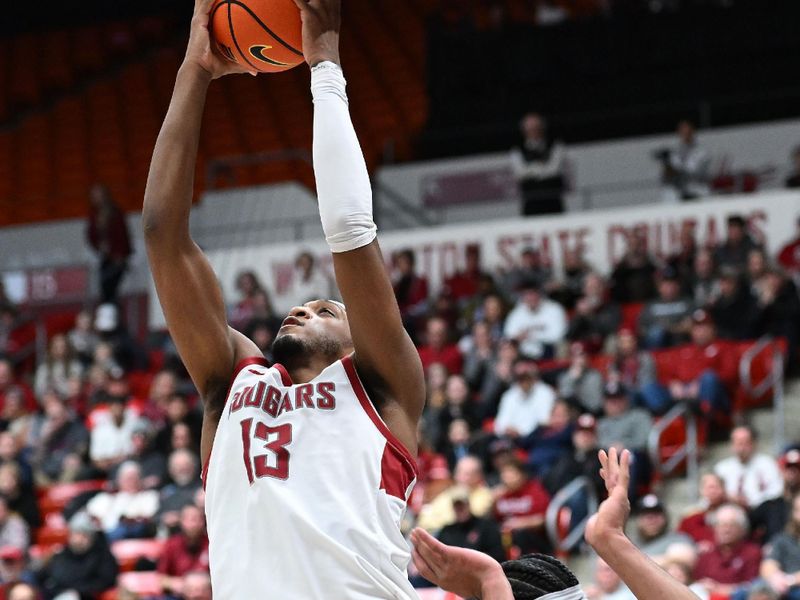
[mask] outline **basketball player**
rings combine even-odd
[[[471,550],[446,546],[418,527],[412,533],[414,563],[422,575],[440,587],[466,598],[478,598],[482,600],[586,600],[577,580],[566,567],[551,557],[539,555],[530,555],[501,565],[487,555]],[[676,580],[639,550],[624,533],[630,510],[628,495],[630,452],[624,449],[619,457],[615,447],[607,452],[600,450],[601,473],[609,495],[588,523],[585,534],[587,541],[597,553],[620,577],[639,600],[698,600],[697,596],[687,587]]]
[[[202,453],[213,589],[215,600],[409,599],[417,597],[405,574],[410,552],[398,526],[416,477],[416,428],[426,397],[422,369],[416,350],[404,330],[376,236],[367,170],[350,118],[338,50],[341,0],[296,0],[302,14],[304,55],[311,68],[311,90],[315,107],[313,152],[321,221],[332,254],[336,277],[345,305],[322,298],[292,309],[278,332],[273,349],[276,364],[269,366],[253,342],[227,326],[222,295],[208,261],[191,238],[188,225],[201,120],[208,86],[213,79],[243,70],[212,52],[207,26],[211,0],[196,0],[188,49],[178,73],[171,103],[155,148],[144,201],[143,222],[149,261],[169,331],[204,403]]]

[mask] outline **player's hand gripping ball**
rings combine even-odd
[[[300,11],[293,0],[215,0],[211,10],[210,21],[210,28],[215,45],[222,56],[229,60],[237,63],[247,70],[270,73],[288,70],[304,62],[302,43],[302,25]]]

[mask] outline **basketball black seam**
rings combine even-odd
[[[292,52],[301,57],[304,56],[302,52],[297,50],[274,33],[250,8],[243,3],[237,0],[228,0],[228,4],[235,4],[240,6],[250,14],[264,30],[268,33],[279,43]]]
[[[231,0],[227,0],[228,12],[228,18],[229,26],[231,37],[237,50],[242,57],[251,67],[257,71],[261,70],[250,61],[247,56],[243,53],[239,44],[236,38],[232,21]]]

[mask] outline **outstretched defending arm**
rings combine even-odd
[[[211,50],[208,29],[208,13],[213,0],[196,0],[187,54],[178,73],[171,103],[155,147],[146,188],[143,211],[143,228],[149,262],[170,334],[186,367],[205,403],[205,415],[201,459],[207,458],[227,384],[239,355],[259,355],[257,346],[228,327],[221,290],[208,261],[189,235],[189,217],[201,123],[208,85],[214,78],[240,71],[238,67],[219,58]]]
[[[424,379],[418,354],[402,325],[401,317],[378,243],[372,215],[372,195],[366,164],[350,118],[344,78],[339,62],[338,46],[340,17],[340,0],[295,0],[302,13],[304,54],[312,72],[312,93],[315,105],[313,155],[321,219],[326,238],[332,252],[337,282],[346,305],[355,352],[355,360],[359,373],[373,392],[389,400],[382,408],[382,415],[389,420],[394,433],[413,451],[416,447],[416,425],[424,404]]]

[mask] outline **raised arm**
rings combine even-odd
[[[213,79],[229,73],[239,72],[238,67],[216,56],[211,49],[208,28],[208,12],[213,0],[196,0],[186,57],[178,72],[172,99],[155,147],[146,188],[143,211],[143,227],[149,263],[168,328],[180,355],[205,404],[207,421],[204,425],[203,461],[211,444],[206,428],[215,427],[228,382],[239,355],[260,355],[256,345],[228,327],[222,294],[215,276],[204,254],[190,237],[189,220],[201,123],[208,86]]]
[[[327,241],[332,251],[337,282],[346,306],[355,353],[355,361],[359,374],[373,393],[387,400],[380,410],[397,437],[413,450],[416,446],[416,426],[424,404],[424,378],[417,351],[404,329],[392,287],[376,237],[376,229],[372,216],[372,194],[366,164],[349,115],[344,76],[339,65],[340,0],[294,0],[302,12],[304,53],[312,72],[312,93],[315,105],[313,154],[320,214]]]

